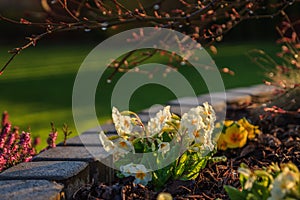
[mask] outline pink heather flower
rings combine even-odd
[[[48,146],[48,148],[55,148],[56,147],[56,143],[55,143],[57,138],[58,132],[57,134],[57,130],[56,132],[50,132],[49,136],[47,140]]]
[[[11,148],[14,146],[16,138],[15,132],[13,132],[9,134],[5,143],[5,147],[7,148],[9,152],[7,153],[10,153]]]
[[[31,142],[30,133],[26,132],[23,131],[20,137],[19,145],[20,149],[20,152],[21,160],[27,159],[28,156],[30,156],[34,155],[34,151],[31,145]]]
[[[0,172],[3,170],[7,162],[3,155],[1,153],[0,155]]]
[[[30,162],[32,160],[32,156],[28,156],[30,157],[27,157],[22,161],[26,162]]]
[[[11,125],[8,120],[8,116],[7,112],[4,112],[2,116],[2,123],[1,121],[2,129],[0,126],[0,172],[4,170],[9,167],[21,162],[26,162],[31,161],[33,155],[35,155],[35,149],[32,147],[30,133],[26,132],[22,132],[19,136],[19,127],[14,127],[11,131]],[[54,140],[56,139],[57,135],[53,135]]]
[[[9,134],[11,127],[11,125],[10,124],[6,124],[3,128],[0,135],[0,149],[3,148],[8,134]]]

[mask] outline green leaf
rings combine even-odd
[[[227,161],[227,157],[225,156],[220,156],[216,157],[212,157],[210,160],[211,163],[223,162]]]
[[[191,165],[192,167],[188,169],[187,174],[182,178],[184,179],[191,180],[197,178],[198,175],[201,170],[202,169],[206,166],[207,160],[206,158],[201,158],[203,159],[198,158],[198,162],[196,159],[195,162],[196,164],[195,165]]]
[[[111,136],[107,136],[109,140],[115,140],[121,137],[118,135],[109,135]]]
[[[248,194],[246,198],[246,200],[261,200],[261,198],[256,196],[256,195],[249,193]]]
[[[224,188],[225,190],[228,194],[230,199],[233,200],[245,200],[247,196],[247,193],[246,192],[242,192],[235,188],[231,186],[225,185]]]
[[[162,135],[162,139],[164,142],[168,142],[172,141],[172,139],[168,133],[164,132]]]
[[[134,148],[136,153],[144,153],[144,145],[139,139],[138,141],[134,141],[133,144]]]

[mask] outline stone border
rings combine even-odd
[[[33,199],[38,200],[55,200],[72,199],[72,195],[77,189],[86,184],[93,182],[102,182],[111,183],[114,179],[114,170],[104,165],[91,155],[90,150],[101,155],[105,154],[99,147],[98,129],[94,128],[82,133],[82,135],[67,140],[66,146],[60,144],[55,148],[43,152],[33,158],[32,162],[25,163],[21,163],[6,170],[0,174],[0,200],[7,200],[16,199],[29,200]],[[254,86],[231,89],[226,91],[226,98],[217,93],[201,95],[196,98],[188,97],[181,98],[165,103],[171,106],[171,111],[180,115],[193,107],[197,106],[197,102],[201,104],[206,101],[210,101],[212,95],[217,101],[213,108],[218,112],[222,112],[227,104],[227,109],[233,109],[239,106],[248,105],[252,102],[257,103],[265,102],[273,95],[274,87],[263,85],[256,85]],[[154,113],[161,108],[160,106],[147,109],[138,113],[143,122],[147,122]],[[116,133],[113,124],[106,124],[101,126],[104,131],[110,133]],[[83,144],[87,145],[89,148],[88,151]]]

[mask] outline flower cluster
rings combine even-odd
[[[151,180],[157,185],[162,185],[171,178],[183,178],[190,179],[196,177],[195,169],[200,170],[208,159],[208,154],[211,156],[216,144],[212,136],[214,125],[216,118],[214,110],[207,102],[202,105],[191,109],[180,117],[170,112],[170,106],[166,106],[161,110],[152,118],[148,122],[146,127],[135,113],[128,111],[120,112],[115,106],[112,110],[112,117],[118,136],[107,137],[102,131],[99,136],[104,149],[113,156],[114,163],[118,166],[121,172],[121,176],[135,176],[135,183],[146,184]],[[158,165],[165,161],[165,159],[174,159],[169,166],[151,173],[147,168],[142,161],[136,156],[132,159],[128,158],[127,154],[149,153],[150,151],[155,157],[154,161]],[[184,165],[190,161],[191,165]]]
[[[273,200],[280,200],[289,199],[293,200],[300,199],[300,174],[299,170],[295,165],[291,163],[283,164],[280,167],[276,164],[272,164],[267,168],[263,170],[259,170],[251,171],[246,165],[242,164],[238,171],[240,174],[240,180],[242,187],[241,191],[237,189],[230,186],[225,186],[225,188],[231,198],[238,196],[241,199],[250,199]]]
[[[33,155],[35,154],[35,152],[34,148],[32,148],[31,142],[30,133],[26,132],[22,132],[20,135],[18,126],[13,128],[8,120],[8,116],[7,112],[4,112],[2,118],[2,127],[0,130],[0,171],[1,171],[9,167],[21,162],[27,162],[31,160]]]
[[[254,139],[256,135],[261,133],[261,132],[258,128],[258,126],[255,126],[250,123],[244,118],[243,118],[237,121],[227,120],[225,120],[223,125],[224,125],[220,135],[217,143],[218,149],[222,150],[226,150],[228,148],[238,148],[243,147],[246,143],[248,138],[250,140]]]

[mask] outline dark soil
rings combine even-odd
[[[227,162],[209,163],[200,173],[196,180],[188,181],[183,181],[177,180],[168,183],[162,191],[154,191],[153,188],[133,184],[131,178],[126,178],[111,186],[100,184],[83,187],[74,195],[74,199],[126,199],[130,200],[137,199],[156,199],[159,192],[167,192],[171,194],[174,199],[230,199],[222,186],[229,185],[236,187],[240,187],[239,178],[237,170],[241,163],[245,163],[252,169],[258,169],[270,165],[272,162],[277,163],[285,163],[290,161],[294,163],[299,167],[300,165],[300,123],[293,124],[285,123],[284,126],[279,127],[275,122],[265,119],[261,121],[257,121],[264,132],[253,140],[248,142],[243,148],[237,149],[231,149],[224,151],[220,151],[214,156],[227,156]],[[244,114],[248,112],[240,110],[238,117],[241,117],[241,113]],[[228,118],[234,118],[237,116],[228,116]],[[272,119],[276,120],[276,117],[272,116]]]

